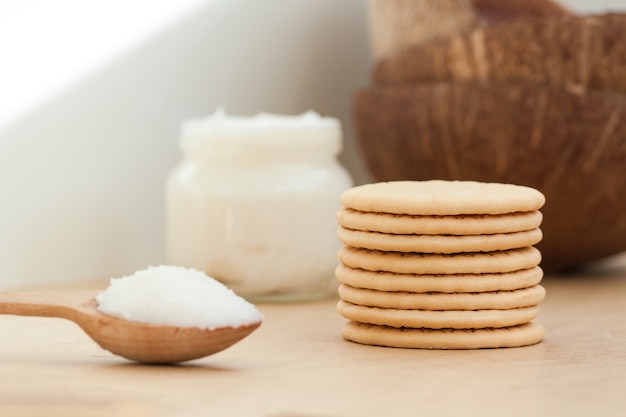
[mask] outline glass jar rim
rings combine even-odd
[[[254,117],[229,116],[220,108],[214,113],[205,117],[188,120],[182,124],[180,136],[180,147],[183,152],[201,152],[205,150],[245,150],[249,151],[272,150],[303,150],[324,149],[336,152],[341,151],[341,140],[342,136],[340,123],[337,118],[323,117],[311,110],[296,116],[289,116],[267,113],[259,113]]]

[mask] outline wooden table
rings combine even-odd
[[[523,348],[468,351],[437,351],[394,349],[359,345],[344,341],[339,334],[343,320],[335,311],[335,300],[304,303],[259,305],[266,319],[260,329],[234,347],[208,358],[177,366],[147,366],[129,362],[100,349],[73,323],[58,319],[0,316],[0,416],[211,416],[331,417],[402,416],[622,416],[626,416],[626,263],[620,260],[607,268],[575,276],[547,276],[544,281],[547,292],[538,321],[548,330],[545,340],[537,345]]]

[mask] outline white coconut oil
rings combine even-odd
[[[256,307],[213,278],[200,271],[166,265],[162,265],[138,271],[129,276],[112,279],[108,288],[96,296],[99,310],[105,314],[131,321],[160,325],[167,325],[181,327],[193,327],[212,330],[219,328],[244,326],[262,321],[262,316]]]
[[[336,237],[336,211],[340,208],[339,195],[353,184],[349,175],[336,159],[341,149],[341,129],[339,121],[310,112],[297,116],[286,116],[262,114],[249,118],[228,116],[219,111],[209,117],[188,121],[182,127],[180,145],[184,158],[170,175],[167,185],[167,262],[201,270],[219,280],[244,297],[259,300],[287,300],[326,297],[336,288],[334,273],[340,244]]]

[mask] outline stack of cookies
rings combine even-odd
[[[344,339],[365,344],[405,348],[464,349],[514,347],[535,344],[542,340],[545,329],[532,321],[538,314],[538,304],[545,298],[545,289],[539,284],[544,274],[539,265],[542,256],[534,246],[542,239],[540,209],[546,201],[542,193],[532,188],[509,184],[433,180],[429,181],[402,181],[375,183],[351,188],[341,195],[342,208],[337,215],[339,225],[338,237],[345,246],[339,252],[340,264],[336,271],[341,299],[337,306],[339,313],[348,320],[342,331]]]

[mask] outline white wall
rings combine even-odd
[[[93,36],[94,42],[104,52],[87,63],[77,59],[69,69],[63,68],[48,49],[45,54],[54,61],[38,63],[36,71],[24,69],[25,78],[44,76],[47,67],[60,75],[50,81],[43,97],[19,101],[19,93],[28,89],[23,85],[13,103],[22,105],[20,112],[0,120],[0,288],[71,280],[112,277],[163,262],[163,186],[167,174],[179,158],[177,140],[179,125],[184,119],[209,113],[221,104],[229,113],[248,114],[264,111],[291,114],[311,109],[343,119],[348,138],[350,95],[355,88],[367,82],[368,61],[363,0],[192,0],[184,1],[174,18],[156,18],[140,33],[130,33],[131,44],[108,44],[101,37]],[[0,50],[0,79],[20,72],[20,67]],[[344,159],[358,178],[365,175],[350,141]],[[109,13],[111,31],[132,28]],[[89,36],[89,22],[81,22],[80,29],[66,38]],[[75,53],[85,53],[83,41]],[[5,98],[0,108],[12,108]],[[69,51],[58,46],[59,57]],[[117,3],[127,8],[130,1]],[[49,19],[62,19],[62,13]],[[89,13],[95,19],[99,13]]]
[[[586,14],[599,13],[615,11],[622,11],[626,9],[626,0],[560,0],[560,3],[570,8],[574,11],[581,14]]]

